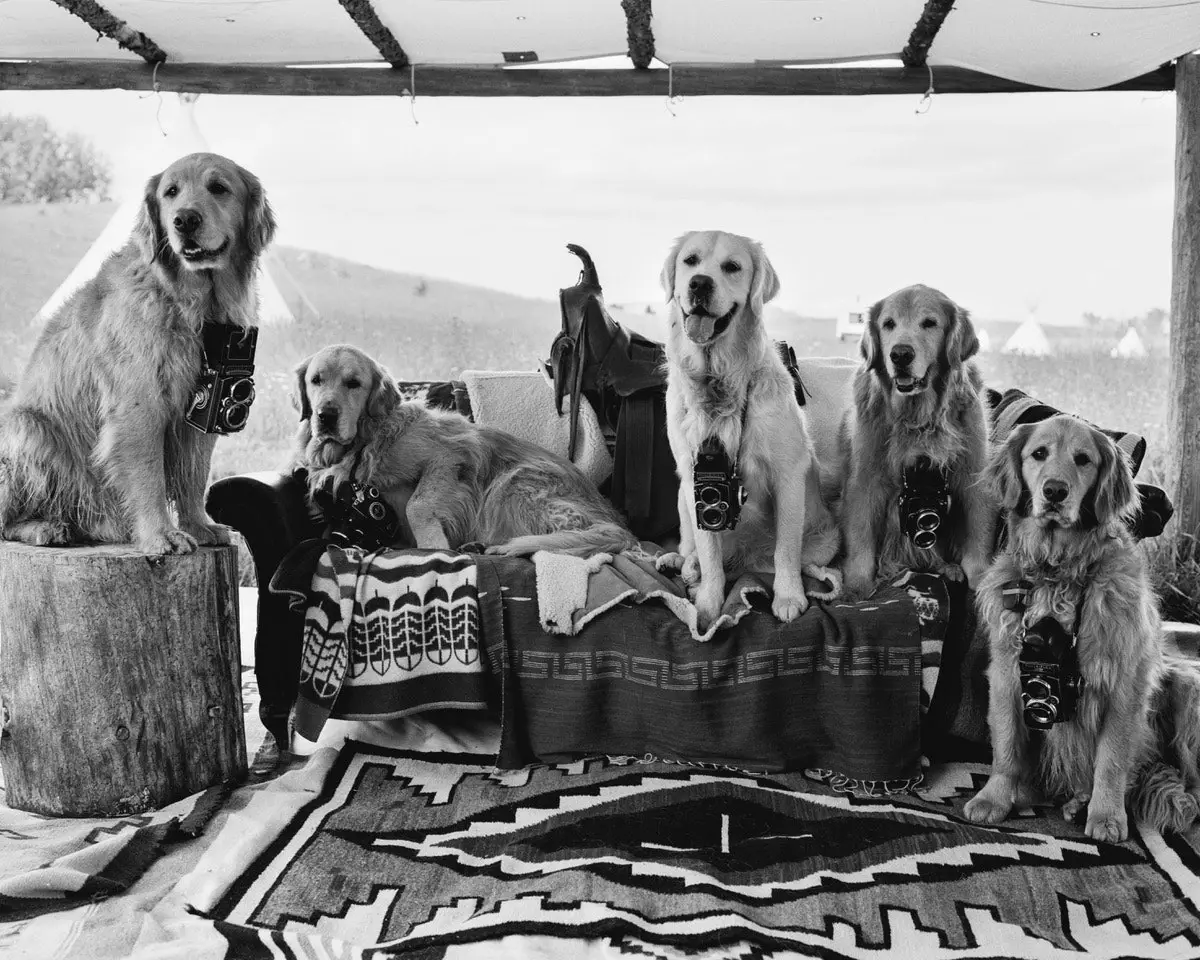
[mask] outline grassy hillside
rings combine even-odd
[[[275,467],[284,461],[298,417],[290,402],[294,364],[319,347],[336,341],[357,344],[382,361],[398,379],[444,379],[456,377],[464,369],[532,369],[547,353],[560,324],[556,290],[547,290],[545,298],[526,298],[452,281],[381,270],[318,253],[279,247],[276,280],[298,320],[289,326],[265,328],[260,335],[257,400],[246,431],[218,443],[213,466],[215,477]],[[1167,391],[1162,340],[1148,344],[1154,353],[1149,359],[1128,361],[1109,358],[1110,337],[1097,338],[1084,329],[1046,326],[1056,357],[1028,358],[989,352],[979,358],[986,381],[1001,390],[1014,385],[1060,408],[1080,414],[1101,425],[1142,432],[1150,443],[1141,478],[1161,481],[1168,440],[1165,430]],[[114,211],[112,203],[92,206],[0,206],[0,393],[17,376],[32,344],[30,320],[90,245]],[[788,340],[801,356],[858,356],[858,342],[838,342],[832,318],[813,318],[770,307],[766,323],[773,336]],[[1160,547],[1155,560],[1164,595],[1177,601],[1173,614],[1191,619],[1199,615],[1194,598],[1200,579],[1200,564],[1177,566]],[[613,310],[616,319],[653,338],[664,336],[665,307],[653,304]],[[983,322],[994,347],[1002,346],[1017,323]],[[576,274],[567,270],[561,284],[573,284]],[[1182,596],[1172,583],[1182,584],[1192,600]]]

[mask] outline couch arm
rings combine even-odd
[[[259,587],[256,636],[254,650],[256,676],[261,697],[259,712],[263,724],[275,737],[280,749],[288,749],[288,717],[297,689],[304,615],[290,609],[287,598],[270,593],[267,587],[282,558],[301,540],[319,535],[319,527],[307,514],[304,484],[292,476],[278,473],[256,473],[225,478],[212,484],[207,495],[207,511],[215,521],[234,527],[245,539],[253,559]]]

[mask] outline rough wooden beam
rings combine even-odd
[[[863,68],[829,67],[796,70],[770,66],[674,65],[673,93],[688,97],[719,95],[922,95],[929,84],[925,72],[901,68]],[[158,69],[158,84],[163,92],[308,96],[368,96],[403,95],[410,81],[407,72],[367,67],[332,68],[176,63]],[[525,96],[668,96],[668,70],[562,69],[440,66],[415,69],[419,96]],[[139,64],[112,60],[45,60],[0,63],[0,89],[41,90],[101,89],[153,90],[152,70]],[[937,94],[1038,92],[1046,89],[960,68],[942,67],[937,72]],[[1158,92],[1174,88],[1174,70],[1169,66],[1103,89]]]
[[[380,20],[369,0],[338,0],[361,31],[372,43],[386,61],[396,68],[406,68],[410,65],[407,55],[390,30]]]
[[[116,41],[120,46],[133,52],[152,64],[165,62],[168,56],[151,38],[129,26],[126,22],[116,17],[93,0],[53,0],[56,4],[81,19],[99,33]]]
[[[1176,65],[1176,121],[1174,217],[1172,243],[1172,288],[1170,314],[1169,439],[1168,490],[1173,496],[1178,534],[1190,537],[1200,537],[1200,55],[1181,56]]]
[[[627,23],[628,53],[635,67],[639,69],[647,69],[655,56],[655,46],[651,22],[652,15],[651,0],[620,0],[626,16]]]
[[[927,0],[924,9],[901,54],[901,60],[908,68],[921,67],[926,65],[929,50],[946,17],[954,5],[955,0]]]

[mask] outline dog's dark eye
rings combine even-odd
[[[921,323],[922,328],[929,329],[936,328],[938,324],[937,325],[937,321],[931,318],[924,318]]]
[[[320,385],[321,381],[320,375],[315,374],[311,377],[310,382],[313,385]]]
[[[174,197],[179,193],[177,185],[170,185],[163,193],[164,197],[169,198]]]
[[[894,329],[896,325],[894,319],[889,318],[884,320],[881,326],[885,330],[890,331]]]
[[[1077,466],[1085,466],[1091,462],[1090,457],[1085,453],[1077,453],[1074,458],[1074,461]]]
[[[734,274],[741,271],[742,268],[740,264],[735,261],[726,261],[721,266],[722,271],[728,274]]]
[[[345,385],[348,389],[353,390],[359,389],[362,385],[362,382],[356,378],[346,380]]]
[[[1048,452],[1047,448],[1043,446],[1035,449],[1030,455],[1031,458],[1038,461],[1044,461],[1048,456]]]
[[[210,193],[218,196],[226,194],[230,191],[228,189],[223,183],[217,182],[212,182],[208,187]]]
[[[695,254],[690,254],[683,260],[684,264],[690,267],[699,264],[699,257]]]

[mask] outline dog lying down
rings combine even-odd
[[[294,464],[308,469],[309,494],[351,481],[373,485],[402,520],[403,541],[423,549],[456,549],[465,544],[485,544],[488,553],[521,556],[544,550],[580,556],[637,548],[638,543],[617,512],[577,467],[562,457],[496,429],[475,425],[457,413],[432,410],[419,401],[403,402],[390,374],[363,351],[347,344],[325,347],[296,367],[296,402],[302,422],[295,441]]]

